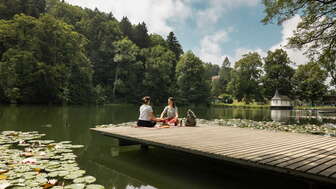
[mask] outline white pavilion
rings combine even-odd
[[[280,95],[277,89],[274,96],[271,100],[271,109],[291,109],[293,108],[291,103],[291,99],[289,97],[282,95]]]

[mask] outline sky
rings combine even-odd
[[[132,23],[136,24],[144,21],[147,25],[149,32],[160,34],[165,38],[169,32],[173,31],[176,35],[184,50],[185,51],[191,50],[205,62],[221,65],[226,56],[233,63],[241,58],[243,54],[250,52],[257,52],[263,57],[267,55],[267,51],[285,47],[288,37],[292,36],[293,32],[300,20],[300,16],[295,16],[281,25],[274,24],[264,25],[261,21],[265,15],[264,11],[264,7],[260,0],[157,0],[65,0],[71,4],[93,9],[95,8],[105,12],[110,12],[119,20],[126,15]],[[300,51],[291,49],[285,49],[293,62],[297,65],[306,63],[308,60],[304,54]]]

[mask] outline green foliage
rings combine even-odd
[[[143,22],[141,23],[140,23],[134,27],[133,40],[133,41],[138,47],[142,48],[146,48],[150,47],[150,40],[146,24]]]
[[[231,64],[228,58],[229,57],[226,57],[223,62],[219,72],[219,77],[220,75],[219,82],[219,87],[221,88],[217,89],[221,92],[219,93],[224,93],[228,92],[228,85],[230,82],[232,78],[233,68],[231,68]]]
[[[21,15],[16,15],[13,20],[6,21],[2,20],[0,23],[0,35],[2,36],[0,44],[3,48],[1,53],[0,72],[0,77],[1,87],[4,92],[6,97],[10,102],[15,103],[82,103],[87,102],[90,97],[91,79],[92,71],[90,62],[84,54],[84,47],[87,42],[85,37],[73,31],[72,27],[60,21],[49,15],[42,16],[38,19],[29,16]]]
[[[218,78],[217,78],[219,74],[220,68],[218,65],[216,65],[209,63],[205,63],[204,66],[205,72],[204,77],[206,78],[206,82],[207,80],[209,86],[211,86],[211,96],[217,96],[222,93],[221,87]]]
[[[232,95],[224,93],[220,95],[219,94],[219,98],[221,98],[223,103],[230,104],[232,104],[234,101],[233,97],[232,96]]]
[[[0,19],[10,19],[14,17],[14,15],[22,13],[29,16],[38,17],[40,16],[40,14],[44,13],[46,8],[46,0],[0,0]]]
[[[177,76],[178,96],[181,102],[190,104],[209,103],[210,90],[205,78],[205,72],[203,62],[190,51],[189,51],[183,55],[177,65],[176,72]]]
[[[324,83],[327,77],[327,75],[325,71],[321,69],[320,65],[315,62],[311,62],[305,65],[300,65],[297,70],[293,77],[293,82],[294,90],[296,95],[299,99],[307,102],[311,102],[313,104],[317,101],[321,99],[326,93],[327,91],[327,87]]]
[[[175,55],[177,61],[178,61],[180,57],[183,53],[183,50],[174,33],[172,32],[171,31],[167,37],[166,42],[167,40],[168,47]]]
[[[134,41],[134,37],[133,39],[134,34],[133,27],[131,23],[127,17],[123,17],[119,24],[119,25],[121,32],[131,40]]]
[[[336,24],[335,20],[336,10],[336,0],[299,0],[301,1],[293,0],[263,0],[265,7],[266,17],[262,20],[265,24],[270,23],[274,20],[280,23],[291,18],[295,15],[300,15],[301,20],[296,29],[293,36],[289,38],[288,46],[291,47],[300,49],[304,48],[307,54],[311,55],[313,57],[320,57],[320,59],[325,59],[327,56],[328,62],[324,62],[323,66],[326,66],[327,70],[331,76],[335,76],[336,69],[333,65],[336,61],[336,56],[329,56],[336,54],[335,46],[336,48]],[[334,86],[335,82],[333,82]]]
[[[125,87],[126,79],[127,78],[121,79],[119,78],[119,74],[120,70],[124,70],[126,66],[130,64],[134,64],[136,61],[136,57],[139,52],[139,50],[137,46],[131,41],[127,38],[125,38],[121,40],[113,43],[115,50],[115,55],[113,59],[113,61],[115,64],[115,76],[113,88],[112,93],[112,99],[115,100],[116,94],[116,92],[118,92],[120,96],[127,95],[128,89],[127,91],[127,87],[126,85]]]
[[[216,65],[209,63],[205,63],[204,65],[205,73],[205,78],[206,76],[207,80],[211,80],[213,76],[218,76],[220,69],[221,68],[217,65]]]
[[[157,34],[152,34],[148,37],[150,37],[150,46],[153,47],[157,46],[159,45],[163,47],[167,47],[168,45],[166,41],[165,41],[163,37]]]
[[[271,99],[273,96],[277,88],[279,90],[280,94],[290,96],[292,96],[292,85],[291,80],[295,72],[295,70],[289,65],[292,63],[289,58],[286,51],[285,51],[281,49],[276,49],[274,52],[270,51],[268,51],[267,57],[264,58],[264,66],[263,66],[265,74],[262,79],[263,81],[263,85],[265,90],[264,93],[266,98]]]
[[[244,57],[235,63],[235,69],[232,73],[232,78],[228,86],[228,90],[237,100],[241,101],[243,100],[247,103],[253,102],[253,99],[258,100],[262,100],[262,97],[260,84],[260,80],[262,61],[260,55],[257,53],[249,53],[242,56]]]
[[[143,52],[146,58],[145,64],[146,66],[144,74],[143,83],[143,90],[144,94],[151,95],[152,99],[154,99],[154,102],[165,102],[167,98],[175,92],[173,86],[175,80],[172,76],[171,72],[173,67],[174,53],[164,47],[160,46],[156,46],[149,49],[144,49]]]
[[[126,16],[120,22],[110,13],[104,13],[97,10],[84,9],[58,0],[10,0],[0,0],[0,18],[8,20],[0,20],[0,102],[21,103],[69,103],[73,104],[94,103],[100,104],[114,101],[127,102],[137,102],[143,95],[151,95],[156,102],[165,102],[167,97],[179,94],[176,73],[176,65],[183,52],[182,48],[172,31],[168,36],[166,40],[156,33],[149,36],[145,22],[133,26]],[[194,58],[196,65],[201,66],[197,74],[193,75],[195,82],[201,81],[201,85],[195,84],[191,87],[199,90],[201,94],[195,94],[190,102],[197,103],[207,102],[209,96],[207,83],[204,81],[211,79],[204,76],[204,65],[198,58]],[[181,69],[180,75],[184,73]]]
[[[319,61],[319,62],[323,68],[327,71],[329,76],[331,79],[331,83],[329,83],[333,86],[336,86],[336,51],[329,51],[320,56]]]

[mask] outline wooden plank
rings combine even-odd
[[[335,174],[336,172],[336,165],[334,164],[335,165],[331,166],[318,174],[326,176],[331,176]]]
[[[250,129],[227,127],[196,127],[192,128],[182,127],[177,128],[163,129],[125,128],[92,129],[106,135],[146,145],[152,145],[169,149],[177,150],[195,154],[224,160],[254,167],[262,168],[288,174],[296,175],[321,181],[336,183],[335,176],[336,162],[335,158],[336,154],[336,138],[294,133],[289,133]]]
[[[308,173],[319,174],[330,167],[334,166],[335,164],[336,166],[336,159],[334,158],[332,159],[331,159],[328,161],[327,161],[322,164],[320,164],[311,169],[310,169],[307,171]],[[324,176],[328,176],[330,175],[326,175]],[[328,160],[327,158],[326,160]]]
[[[332,146],[326,148],[322,150],[318,150],[314,153],[310,153],[306,155],[296,158],[293,159],[289,161],[283,162],[276,165],[278,166],[285,167],[293,169],[297,168],[297,167],[305,165],[318,160],[322,158],[334,156],[335,158],[336,152],[335,154],[336,148],[333,144]]]

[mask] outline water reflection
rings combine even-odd
[[[271,110],[271,118],[273,121],[280,122],[289,122],[289,121],[291,118],[291,110]]]

